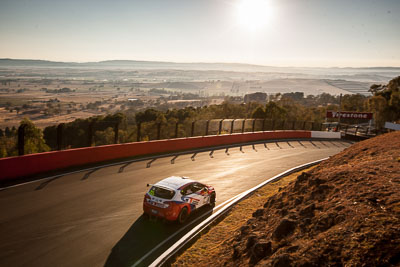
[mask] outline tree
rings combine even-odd
[[[266,104],[265,112],[266,116],[266,118],[277,120],[282,120],[286,117],[285,116],[287,113],[285,109],[279,106],[274,102],[270,102]]]
[[[365,104],[367,100],[368,99],[364,96],[360,94],[355,94],[351,95],[344,95],[342,98],[342,106],[343,110],[348,111],[364,111]]]
[[[43,133],[41,129],[36,127],[33,123],[33,122],[26,118],[21,121],[20,126],[25,126],[24,131],[25,129],[25,141],[24,154],[38,153],[41,152],[49,151],[50,149],[48,145],[47,146],[43,137]]]
[[[261,107],[259,107],[255,110],[254,111],[251,116],[253,118],[257,118],[262,119],[266,117],[266,114],[263,108]]]
[[[1,146],[0,153],[0,158],[7,157],[8,156],[6,148],[3,146]]]
[[[368,100],[368,109],[373,112],[375,113],[375,117],[376,123],[377,126],[382,127],[385,120],[385,109],[387,105],[387,102],[385,98],[381,96],[374,96]]]
[[[45,128],[43,132],[44,139],[47,145],[50,146],[51,149],[57,149],[57,127],[56,125],[52,125]]]
[[[389,101],[389,106],[394,107],[392,108],[396,109],[395,113],[399,114],[400,110],[399,111],[400,107],[400,92],[395,92],[391,94],[391,97]]]
[[[11,135],[11,131],[9,127],[6,127],[5,130],[5,135],[6,137],[10,137]]]
[[[135,118],[137,123],[148,122],[155,121],[157,118],[160,112],[154,109],[148,109],[143,112],[140,112],[135,115]]]
[[[399,76],[389,81],[387,85],[376,87],[374,92],[374,96],[368,100],[368,106],[372,112],[376,112],[376,118],[380,127],[386,121],[396,121],[400,120],[400,76]]]
[[[318,103],[323,104],[321,105],[332,104],[339,104],[339,100],[338,97],[336,97],[327,93],[323,93],[319,95],[318,94],[317,99]]]
[[[371,85],[369,90],[367,90],[373,94],[375,94],[380,91],[383,90],[382,85],[376,84],[372,84],[374,85]]]
[[[95,134],[95,145],[104,145],[113,144],[114,142],[114,129],[111,127],[109,127],[103,131],[96,131]]]

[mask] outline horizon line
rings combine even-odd
[[[355,67],[343,66],[342,67],[338,66],[330,66],[326,67],[318,66],[294,66],[286,65],[282,66],[276,65],[266,65],[258,64],[243,62],[222,62],[214,61],[210,62],[204,61],[186,61],[188,62],[180,61],[170,61],[150,60],[128,59],[109,59],[93,61],[62,61],[46,59],[22,58],[16,58],[2,57],[0,60],[31,61],[40,61],[54,63],[79,64],[83,64],[98,63],[116,61],[146,62],[151,63],[161,63],[184,64],[222,64],[245,65],[257,67],[283,68],[306,68],[313,69],[311,68],[324,69],[362,69],[385,68],[400,68],[400,66],[386,66],[388,65],[376,66],[378,65],[361,67],[359,66]]]

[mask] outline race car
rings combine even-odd
[[[203,206],[208,205],[212,206],[215,205],[216,195],[214,188],[203,184],[185,177],[172,176],[164,179],[154,184],[146,186],[151,186],[147,193],[145,195],[143,205],[144,214],[147,215],[165,219],[169,221],[177,221],[180,223],[184,223],[193,211]]]

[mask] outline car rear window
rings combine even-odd
[[[155,186],[151,186],[153,187],[149,190],[149,194],[153,196],[165,199],[172,199],[174,195],[175,194],[173,190],[170,190],[168,189]]]

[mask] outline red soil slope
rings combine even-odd
[[[394,132],[355,144],[309,171],[298,176],[296,180],[268,199],[264,206],[254,212],[252,218],[227,239],[209,260],[210,266],[341,266],[400,266],[400,132]]]

